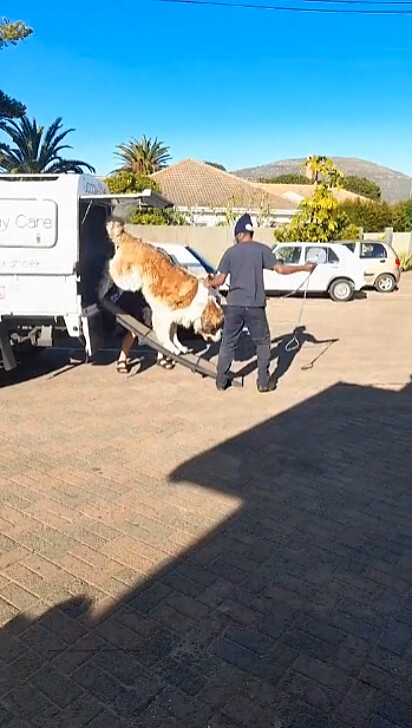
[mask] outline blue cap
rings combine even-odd
[[[236,237],[238,234],[247,232],[249,233],[253,233],[253,226],[251,218],[249,214],[245,214],[240,217],[236,223],[235,227],[235,231],[234,233]]]

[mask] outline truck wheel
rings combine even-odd
[[[347,302],[353,299],[354,291],[354,287],[353,283],[349,280],[341,278],[343,279],[337,279],[332,282],[329,288],[328,292],[331,299],[336,302]]]
[[[396,282],[394,278],[391,274],[387,273],[382,273],[384,274],[379,275],[375,281],[374,286],[377,291],[381,293],[389,293],[393,291],[396,286]]]

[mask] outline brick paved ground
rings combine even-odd
[[[1,374],[0,527],[0,725],[6,728],[31,727],[250,728],[409,728],[412,724],[412,559],[411,496],[412,357],[411,328],[412,280],[405,277],[401,292],[390,297],[371,295],[368,300],[340,306],[323,300],[309,301],[305,315],[306,328],[316,339],[339,338],[308,372],[299,368],[325,350],[325,345],[306,344],[292,363],[281,353],[280,366],[286,371],[274,395],[257,395],[251,374],[244,389],[217,395],[212,384],[178,368],[171,373],[152,368],[135,377],[118,377],[113,366],[81,367],[55,377],[64,355],[46,355],[30,380],[28,371],[12,377]],[[269,305],[274,338],[292,329],[300,303],[290,300]]]

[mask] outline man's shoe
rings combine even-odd
[[[259,393],[265,393],[270,392],[275,390],[277,386],[277,384],[276,380],[270,380],[267,385],[257,385],[257,389]]]
[[[222,384],[216,383],[216,388],[217,390],[222,392],[227,390],[231,385],[231,382],[229,381],[225,382],[227,383]]]

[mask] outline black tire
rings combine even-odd
[[[330,284],[328,292],[331,299],[335,302],[347,302],[352,300],[354,295],[354,286],[353,282],[347,279],[341,278],[335,280]]]
[[[396,287],[396,281],[393,275],[389,273],[383,273],[375,280],[374,284],[374,288],[380,293],[390,293],[394,291]]]

